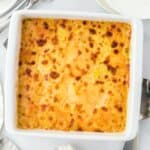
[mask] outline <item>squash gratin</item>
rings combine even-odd
[[[23,20],[22,27],[22,34],[19,61],[18,77],[17,100],[17,127],[24,129],[39,129],[54,130],[77,131],[113,132],[120,132],[124,130],[126,125],[127,103],[129,83],[130,65],[130,56],[129,58],[130,48],[131,26],[127,23],[103,21],[75,20],[59,19],[54,19],[28,18]]]

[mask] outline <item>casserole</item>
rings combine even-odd
[[[142,73],[142,25],[139,20],[131,19],[124,17],[111,15],[91,13],[70,12],[48,11],[50,12],[27,11],[20,11],[13,15],[10,25],[9,38],[8,45],[8,49],[6,61],[5,96],[5,102],[6,100],[5,106],[6,106],[5,110],[5,114],[6,118],[5,121],[6,125],[6,129],[14,133],[30,135],[49,136],[61,137],[76,138],[86,139],[105,140],[128,140],[134,138],[136,134],[138,127],[139,111],[141,91]],[[129,90],[127,104],[127,116],[126,127],[123,132],[113,133],[106,133],[84,132],[78,132],[70,131],[72,132],[55,131],[33,130],[28,130],[18,129],[16,126],[16,94],[17,80],[18,60],[21,38],[21,23],[24,18],[53,18],[76,19],[96,20],[105,21],[111,21],[124,22],[130,24],[132,32],[131,31],[130,60],[130,75]],[[136,89],[135,87],[136,84]]]

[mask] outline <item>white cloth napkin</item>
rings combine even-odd
[[[1,84],[0,86],[0,131],[2,129],[3,121],[3,114],[4,116],[3,111],[3,105],[4,107],[3,102],[3,98]]]
[[[5,138],[1,138],[0,141],[0,150],[18,150],[18,149],[15,144],[12,143],[9,139]],[[4,117],[4,111],[3,113],[4,109],[3,96],[2,86],[1,88],[1,82],[0,85],[0,133],[3,125]]]
[[[4,138],[0,140],[0,150],[18,150],[18,149],[15,144],[12,143],[9,139],[5,138]]]

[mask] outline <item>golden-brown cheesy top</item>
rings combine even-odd
[[[126,121],[127,101],[129,82],[129,62],[131,27],[130,25],[126,23],[103,21],[74,20],[56,19],[38,19],[25,19],[22,24],[22,33],[21,46],[19,60],[18,82],[17,99],[17,127],[25,129],[42,129],[67,130],[106,132],[119,132],[125,130]]]

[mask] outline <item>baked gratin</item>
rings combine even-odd
[[[19,60],[18,77],[17,100],[17,127],[23,129],[39,129],[54,130],[77,131],[113,132],[120,132],[124,130],[126,125],[127,107],[130,67],[130,46],[131,26],[127,23],[103,21],[76,20],[58,19],[46,19],[31,18],[23,20],[22,26],[22,34]]]

